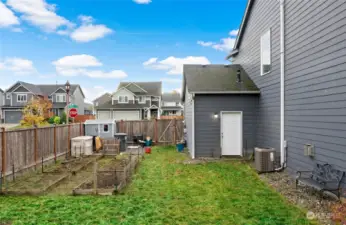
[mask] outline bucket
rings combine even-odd
[[[184,149],[184,143],[178,143],[177,145],[176,143],[176,147],[178,151],[178,152],[182,152]]]
[[[146,155],[147,154],[151,154],[151,147],[146,147],[144,148],[145,150]]]

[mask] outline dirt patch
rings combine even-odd
[[[301,208],[308,209],[307,216],[311,218],[315,218],[322,224],[334,224],[332,220],[332,212],[331,207],[338,203],[335,199],[330,197],[331,196],[322,195],[310,188],[299,185],[297,189],[295,186],[295,181],[290,175],[285,172],[278,173],[271,173],[263,174],[259,175],[261,179],[265,181],[276,190],[284,196],[291,203],[296,205]]]

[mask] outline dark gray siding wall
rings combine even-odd
[[[187,88],[186,89],[184,104],[184,112],[185,124],[187,131],[187,136],[186,134],[187,141],[187,145],[190,152],[190,154],[191,154],[193,143],[192,145],[192,141],[193,125],[192,127],[193,121],[192,114],[193,108],[193,104],[191,99],[189,98],[189,94]]]
[[[346,3],[342,0],[308,1],[293,1],[287,1],[286,10],[286,48],[285,101],[285,136],[288,146],[288,167],[290,171],[311,169],[316,162],[324,162],[336,165],[340,169],[346,171],[346,57]],[[314,158],[304,156],[304,147],[305,143],[314,144],[316,153]]]
[[[195,95],[195,123],[196,157],[216,157],[221,155],[221,150],[220,145],[221,141],[220,136],[220,130],[221,124],[220,117],[214,120],[213,116],[215,112],[219,113],[222,111],[243,111],[243,146],[246,154],[251,153],[256,145],[256,136],[259,95]]]
[[[237,64],[241,64],[249,75],[260,89],[261,91],[261,95],[259,101],[257,139],[257,145],[260,147],[274,147],[277,151],[279,157],[280,147],[280,6],[278,1],[258,0],[254,2],[253,8],[239,49],[239,54],[233,59],[233,63]],[[272,69],[270,73],[263,76],[260,75],[260,39],[262,34],[269,30],[271,28],[271,55]]]

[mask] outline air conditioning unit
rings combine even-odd
[[[275,149],[273,148],[255,148],[255,162],[256,170],[260,173],[269,172],[273,172],[275,168],[274,169],[275,155]]]

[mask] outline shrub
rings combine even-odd
[[[55,122],[54,123],[55,118],[54,115],[52,118],[51,116],[48,120],[49,125],[50,124],[54,124]]]
[[[67,117],[65,112],[63,112],[61,116],[60,123],[61,124],[67,123],[66,122],[66,117]]]
[[[60,124],[61,120],[60,121],[60,117],[56,116],[54,119],[54,124]]]

